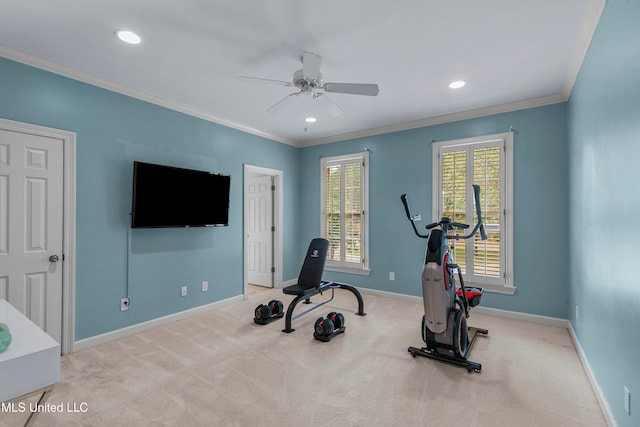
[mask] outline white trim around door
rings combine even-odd
[[[243,240],[244,244],[244,281],[243,294],[245,299],[247,298],[248,282],[248,266],[249,262],[248,241],[249,218],[248,199],[248,194],[246,190],[246,184],[252,176],[260,175],[271,176],[273,179],[274,190],[273,209],[273,221],[275,228],[273,235],[273,265],[275,270],[273,277],[273,288],[282,288],[283,272],[283,171],[279,170],[246,164],[244,165],[243,198],[244,222],[243,232],[244,234]]]
[[[74,132],[67,131],[4,119],[0,117],[0,129],[58,139],[63,141],[63,251],[62,298],[62,334],[61,351],[63,355],[73,351],[75,324],[75,240],[76,220],[75,216],[76,208],[76,136]]]

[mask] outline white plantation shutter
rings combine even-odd
[[[325,168],[325,174],[326,186],[325,197],[326,211],[325,209],[324,237],[330,242],[330,246],[327,258],[330,260],[340,260],[342,252],[341,247],[342,220],[341,216],[342,202],[341,191],[342,175],[342,165],[338,164],[334,164]]]
[[[322,175],[321,189],[322,199],[322,236],[328,239],[330,244],[327,260],[327,267],[337,269],[344,268],[349,269],[354,268],[361,271],[368,270],[367,248],[366,243],[367,220],[366,216],[367,206],[367,172],[368,152],[350,155],[327,158],[323,158],[321,163]]]
[[[346,262],[357,263],[362,262],[361,220],[362,216],[362,197],[361,193],[362,189],[362,173],[363,163],[361,162],[348,162],[344,164],[344,170],[345,178],[344,182],[345,190],[345,195],[343,203],[344,207],[344,225],[343,223],[345,253],[344,260]]]
[[[480,199],[487,240],[481,240],[479,232],[472,240],[449,240],[456,263],[461,266],[467,282],[499,291],[506,291],[500,287],[513,288],[512,246],[511,237],[512,222],[510,201],[512,188],[511,157],[513,138],[511,133],[461,140],[434,143],[434,222],[443,217],[448,217],[453,221],[473,225],[477,222],[472,185],[477,184],[481,189]],[[456,230],[455,234],[462,235],[470,233],[471,228],[466,230]]]
[[[502,146],[493,146],[484,148],[474,149],[474,183],[481,186],[481,204],[487,239],[482,241],[479,234],[475,236],[473,244],[473,275],[500,279],[504,273],[501,239],[502,212],[501,189],[503,187],[500,170]],[[474,223],[478,220],[473,207],[474,217]]]
[[[466,163],[467,155],[466,151],[455,151],[442,154],[441,171],[442,182],[442,209],[440,217],[447,217],[456,222],[467,223],[467,168]],[[451,240],[449,243],[455,259],[465,273],[466,271],[466,246],[463,241],[459,241]],[[454,234],[462,234],[461,231],[456,230]]]

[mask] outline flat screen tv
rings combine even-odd
[[[133,190],[131,224],[132,228],[187,227],[228,226],[230,183],[230,176],[201,171],[135,161],[133,167]]]

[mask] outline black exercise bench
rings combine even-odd
[[[347,284],[330,281],[323,281],[322,277],[329,245],[329,241],[322,238],[314,238],[310,244],[298,279],[298,283],[284,288],[283,293],[296,296],[289,305],[285,317],[285,327],[282,331],[286,333],[290,333],[294,331],[291,324],[293,319],[301,316],[333,300],[335,288],[339,288],[347,290],[353,293],[357,299],[358,303],[358,310],[355,315],[363,316],[367,314],[364,311],[364,303],[360,292],[355,288]],[[331,290],[331,298],[312,307],[300,313],[293,317],[293,312],[300,301],[304,300],[305,305],[311,303],[310,298],[315,295],[320,294],[329,289]]]

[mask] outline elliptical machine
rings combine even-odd
[[[468,371],[481,372],[481,364],[467,359],[473,344],[478,334],[487,335],[489,330],[466,326],[470,307],[478,305],[483,292],[483,288],[465,288],[461,267],[456,264],[448,245],[448,240],[471,239],[479,230],[482,241],[487,239],[482,218],[479,198],[481,189],[477,184],[473,186],[478,222],[469,235],[446,234],[456,229],[469,229],[469,224],[453,222],[448,218],[444,217],[437,222],[425,225],[429,231],[426,235],[419,232],[415,223],[421,219],[421,215],[411,216],[406,194],[401,195],[407,217],[410,221],[417,237],[428,239],[425,263],[422,273],[423,300],[425,313],[422,319],[422,337],[427,347],[418,348],[410,346],[408,350],[414,357],[418,355],[466,367]],[[459,281],[459,288],[456,284],[456,271]]]

